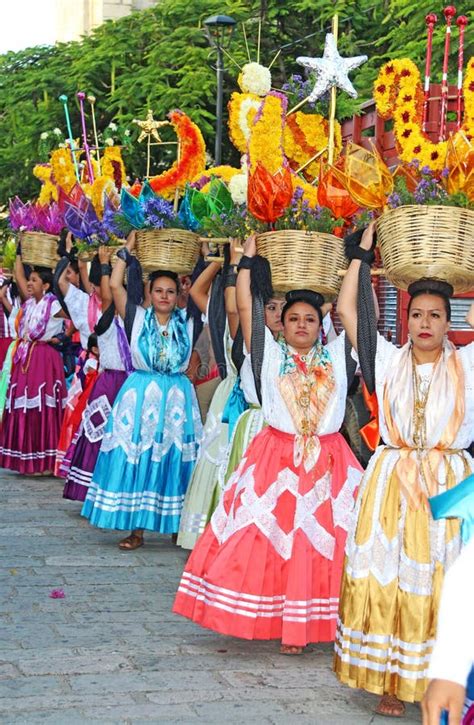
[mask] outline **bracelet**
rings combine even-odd
[[[357,259],[368,264],[370,266],[374,263],[375,259],[375,253],[372,249],[367,251],[359,246],[354,246],[346,249],[346,255],[349,260]]]
[[[254,263],[254,257],[250,257],[246,255],[243,255],[237,267],[237,270],[240,271],[241,269],[245,269],[250,270],[252,267]]]
[[[236,285],[237,277],[237,273],[230,270],[226,273],[224,281],[224,289],[226,289],[230,287],[235,287]]]
[[[101,272],[101,276],[110,276],[112,272],[112,267],[110,263],[102,263],[100,268]]]
[[[117,257],[118,258],[125,262],[127,266],[129,265],[131,260],[132,256],[126,247],[121,247],[123,248],[119,249],[116,255]]]

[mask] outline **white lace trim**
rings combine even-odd
[[[66,397],[60,398],[60,392],[64,386],[61,380],[56,380],[53,386],[53,395],[44,394],[45,382],[38,387],[38,395],[31,397],[28,396],[28,386],[25,386],[25,393],[21,396],[15,396],[16,383],[12,384],[10,388],[10,392],[6,402],[6,409],[9,413],[13,410],[22,410],[26,413],[27,410],[38,409],[41,413],[45,407],[56,408],[60,405],[63,409],[66,404]]]
[[[285,560],[289,560],[292,555],[294,539],[297,531],[302,531],[317,552],[329,560],[334,559],[335,539],[334,535],[320,524],[316,517],[317,511],[324,502],[331,498],[330,490],[331,478],[330,471],[323,475],[305,495],[299,492],[299,479],[297,474],[287,468],[278,473],[277,480],[270,485],[260,497],[256,492],[254,475],[255,464],[245,469],[246,459],[244,459],[229,481],[228,486],[236,485],[230,512],[226,513],[222,496],[211,521],[211,526],[221,546],[235,533],[254,524],[272,544],[276,552]],[[292,493],[296,500],[295,515],[292,529],[286,533],[280,526],[274,512],[281,495],[286,492]],[[348,477],[339,495],[337,519],[341,520],[341,510],[351,491],[358,485],[356,469],[349,469]]]
[[[204,579],[184,571],[178,591],[206,604],[231,613],[251,618],[268,618],[281,617],[286,621],[298,623],[303,623],[315,620],[331,620],[337,617],[339,599],[335,598],[299,600],[289,600],[284,594],[272,596],[254,595],[225,588],[210,584]]]
[[[147,510],[158,514],[170,516],[180,515],[184,500],[184,495],[172,496],[165,496],[149,490],[144,490],[143,492],[131,493],[120,492],[112,493],[104,489],[98,487],[96,483],[92,482],[88,490],[87,499],[93,503],[94,507],[104,511],[111,512],[123,511],[129,513]]]

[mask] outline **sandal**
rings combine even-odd
[[[305,649],[301,646],[289,645],[285,644],[281,644],[280,650],[280,654],[285,655],[294,656],[303,654],[303,649]]]
[[[382,696],[377,707],[374,712],[378,715],[386,717],[399,718],[403,718],[405,715],[405,704],[395,696],[386,694]]]
[[[143,536],[133,533],[127,537],[120,541],[118,545],[119,549],[129,551],[134,550],[144,545]]]

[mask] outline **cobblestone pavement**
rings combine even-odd
[[[187,553],[172,545],[169,537],[150,536],[142,549],[128,553],[117,550],[118,534],[95,529],[79,516],[80,504],[63,500],[60,481],[50,478],[24,478],[4,471],[0,477],[0,580],[0,721],[3,725],[11,723],[191,723],[276,723],[387,724],[387,720],[372,715],[376,697],[340,686],[331,671],[331,645],[313,646],[310,652],[297,658],[279,656],[277,642],[247,642],[216,635],[172,614],[170,609]],[[420,722],[419,708],[409,705],[404,723]],[[63,588],[65,599],[48,598],[53,588]]]

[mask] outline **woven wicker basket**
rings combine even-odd
[[[144,272],[149,273],[161,269],[171,270],[179,274],[189,274],[194,268],[198,260],[201,246],[198,235],[186,230],[176,229],[163,229],[159,230],[139,230],[137,234],[136,253]]]
[[[40,266],[53,269],[59,260],[57,252],[58,238],[57,236],[52,235],[41,232],[30,232],[29,231],[21,233],[21,239],[22,259],[24,263],[34,266]]]
[[[410,283],[425,277],[447,281],[453,286],[456,293],[466,292],[474,288],[474,211],[456,207],[406,205],[384,212],[377,222],[378,242],[387,279],[400,289],[406,290]]]
[[[78,255],[79,260],[86,262],[91,262],[98,253],[98,248],[95,247],[79,252]],[[119,249],[123,248],[125,241],[119,245],[112,245],[108,246],[114,250],[111,257],[111,261],[112,267],[117,259],[116,254]]]
[[[272,285],[275,291],[286,292],[292,289],[309,289],[319,292],[328,300],[333,299],[338,293],[342,279],[339,272],[347,267],[343,242],[340,238],[330,234],[292,230],[284,230],[263,233],[257,236],[257,250],[259,254],[267,258],[270,263],[272,275]]]

